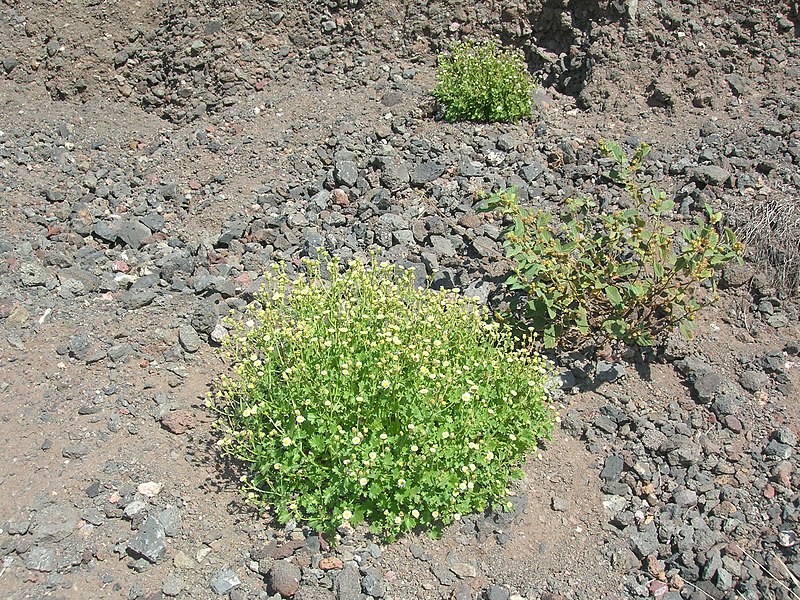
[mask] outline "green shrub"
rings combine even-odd
[[[616,143],[601,143],[601,154],[614,159],[615,166],[607,176],[626,188],[633,201],[633,208],[604,214],[596,211],[596,204],[590,200],[568,200],[560,220],[545,210],[531,210],[519,205],[513,189],[490,196],[484,209],[497,209],[513,222],[504,235],[505,254],[514,261],[514,274],[506,281],[511,289],[522,293],[521,300],[515,304],[529,324],[543,335],[545,346],[567,348],[608,340],[641,346],[651,346],[666,332],[677,326],[688,339],[692,336],[695,314],[705,304],[697,298],[698,287],[706,281],[714,288],[714,277],[729,260],[741,258],[742,247],[729,228],[717,231],[722,216],[707,206],[705,218],[699,217],[694,225],[676,230],[666,222],[673,209],[673,202],[651,184],[645,187],[636,182],[639,168],[650,147],[641,145],[630,162]],[[715,300],[713,293],[705,303]]]
[[[445,106],[445,118],[449,121],[467,120],[481,122],[516,122],[531,115],[531,95],[534,84],[521,57],[511,50],[501,49],[493,42],[477,43],[470,40],[454,44],[449,53],[440,54],[436,76],[438,82],[432,94]]]
[[[507,484],[526,451],[551,431],[550,413],[545,403],[551,377],[548,364],[528,348],[517,347],[509,329],[487,320],[487,310],[453,292],[415,288],[412,273],[385,264],[365,266],[355,260],[343,274],[335,258],[323,263],[306,261],[306,274],[292,282],[280,268],[270,275],[269,290],[259,297],[260,308],[244,323],[235,324],[226,349],[234,364],[234,376],[221,378],[208,402],[219,414],[222,452],[250,464],[250,474],[244,478],[244,488],[253,504],[273,508],[280,522],[296,519],[318,530],[330,531],[344,523],[368,522],[373,531],[391,537],[419,526],[433,531],[463,514],[481,510],[505,497]]]

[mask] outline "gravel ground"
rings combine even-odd
[[[414,599],[795,598],[800,594],[798,545],[798,306],[796,293],[800,236],[800,40],[796,2],[657,1],[475,3],[338,1],[280,2],[27,2],[0,2],[0,426],[6,459],[0,466],[0,595],[9,598],[295,598],[299,600]],[[247,308],[268,264],[281,259],[294,266],[321,247],[343,258],[379,255],[495,305],[509,266],[502,258],[501,221],[477,210],[479,192],[515,186],[527,204],[554,207],[572,195],[593,195],[605,210],[625,201],[599,176],[606,166],[595,151],[600,138],[654,146],[645,171],[676,198],[675,221],[691,220],[706,203],[719,208],[750,242],[746,263],[725,269],[721,300],[702,314],[694,343],[672,338],[658,357],[608,356],[601,352],[556,356],[565,388],[555,400],[561,427],[529,460],[512,491],[513,512],[467,516],[437,540],[412,534],[390,545],[361,531],[343,531],[335,546],[301,524],[280,527],[242,505],[235,467],[218,458],[204,397],[212,378],[228,369],[215,350],[227,332],[218,317]],[[455,38],[492,35],[521,48],[542,81],[532,120],[516,125],[446,124],[430,99],[437,52]]]

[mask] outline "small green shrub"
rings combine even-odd
[[[607,176],[626,188],[633,201],[633,208],[604,214],[596,211],[594,201],[569,199],[559,221],[548,211],[531,210],[519,205],[513,189],[490,196],[484,209],[497,209],[513,222],[504,235],[505,254],[514,261],[514,272],[507,281],[511,289],[522,292],[522,299],[515,305],[534,329],[543,335],[545,346],[568,348],[605,340],[617,340],[631,345],[652,346],[664,332],[678,326],[687,339],[692,336],[695,314],[704,305],[696,296],[697,289],[704,281],[714,286],[714,276],[729,260],[741,258],[742,247],[730,229],[717,230],[722,215],[706,206],[706,218],[699,217],[694,226],[675,230],[666,220],[673,210],[673,202],[652,185],[644,187],[637,182],[638,170],[650,147],[641,145],[630,162],[617,144],[601,142],[601,154],[614,159],[615,166]]]
[[[487,311],[455,293],[415,288],[412,273],[385,264],[365,266],[355,260],[343,274],[335,258],[325,263],[306,261],[306,274],[293,282],[278,268],[248,322],[235,324],[226,349],[234,364],[234,376],[221,378],[208,403],[218,412],[222,451],[251,465],[243,486],[253,504],[273,508],[281,523],[293,518],[318,530],[330,531],[344,523],[368,522],[373,531],[391,537],[415,527],[437,528],[467,513],[482,511],[505,496],[507,483],[527,450],[551,431],[550,413],[545,402],[551,378],[547,362],[526,348],[517,347],[509,329],[487,320]]]
[[[476,43],[470,40],[454,44],[449,53],[440,54],[436,76],[438,82],[432,94],[445,106],[445,118],[449,121],[467,120],[481,122],[516,122],[531,115],[531,95],[534,84],[521,57],[511,50],[501,49],[493,42]]]

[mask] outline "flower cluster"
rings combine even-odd
[[[252,502],[273,507],[282,523],[294,518],[322,531],[366,521],[374,531],[391,537],[419,526],[435,528],[504,499],[508,482],[528,449],[551,431],[551,416],[545,400],[552,381],[549,365],[527,347],[521,347],[509,330],[489,320],[487,311],[455,293],[416,288],[412,273],[389,265],[353,263],[342,272],[335,258],[326,263],[306,262],[306,273],[292,282],[283,270],[276,268],[248,321],[233,323],[226,349],[233,362],[234,376],[220,379],[209,403],[220,415],[221,450],[253,466],[244,486]]]

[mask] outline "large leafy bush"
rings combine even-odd
[[[559,219],[546,210],[530,209],[520,205],[512,189],[490,196],[484,208],[499,210],[512,223],[503,236],[506,255],[512,259],[514,272],[507,281],[510,289],[521,294],[517,304],[526,322],[542,335],[546,346],[568,348],[608,340],[641,346],[652,346],[666,332],[677,325],[687,338],[692,336],[695,315],[702,306],[714,300],[713,292],[702,302],[698,293],[700,286],[707,283],[713,289],[716,275],[727,262],[741,257],[741,246],[730,229],[720,227],[721,214],[707,207],[694,225],[675,229],[669,222],[674,203],[653,185],[642,186],[637,181],[637,173],[650,148],[642,144],[630,161],[616,143],[602,143],[601,153],[614,160],[614,168],[607,174],[611,180],[625,187],[633,202],[631,209],[600,212],[591,199],[569,199]]]
[[[252,503],[273,508],[282,523],[294,519],[326,532],[342,524],[368,521],[373,531],[392,536],[419,526],[434,529],[464,514],[482,510],[505,497],[507,484],[528,449],[552,430],[546,395],[551,379],[546,362],[527,348],[519,347],[508,329],[488,320],[487,311],[453,292],[415,288],[412,273],[384,264],[366,266],[356,261],[342,274],[338,262],[306,262],[306,274],[292,282],[281,269],[271,275],[269,289],[259,297],[260,309],[251,313],[250,320],[236,325],[226,348],[234,364],[234,375],[220,380],[210,402],[220,414],[221,449],[251,466],[243,485]]]
[[[454,45],[448,53],[440,54],[437,72],[437,84],[432,94],[445,106],[445,118],[449,121],[467,120],[481,122],[516,122],[531,115],[531,95],[534,84],[521,57],[511,50],[499,48],[495,42],[462,41]]]

